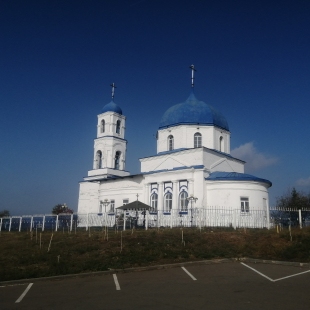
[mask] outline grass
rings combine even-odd
[[[0,281],[60,275],[112,269],[121,269],[130,267],[143,266],[218,258],[247,257],[265,259],[306,262],[310,262],[310,229],[292,229],[292,241],[288,230],[284,230],[279,233],[275,230],[253,229],[241,230],[225,229],[204,229],[200,230],[187,228],[183,229],[184,242],[182,244],[182,229],[178,228],[170,229],[150,230],[146,231],[138,230],[119,232],[109,231],[109,239],[107,240],[105,231],[91,229],[90,233],[80,229],[76,233],[60,232],[54,232],[49,252],[48,250],[52,232],[41,232],[41,248],[40,244],[40,233],[32,232],[0,232]]]

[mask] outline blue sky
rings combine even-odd
[[[8,209],[13,215],[47,213],[58,203],[66,203],[70,208],[77,210],[79,182],[92,167],[93,143],[96,133],[97,115],[111,98],[111,83],[116,82],[115,102],[120,105],[127,118],[126,135],[128,142],[126,168],[132,173],[139,173],[139,159],[156,153],[155,136],[161,117],[170,106],[186,100],[190,92],[190,65],[194,64],[197,69],[195,80],[195,93],[197,98],[210,104],[224,114],[230,126],[232,154],[247,161],[246,172],[268,179],[274,183],[270,191],[271,204],[289,188],[295,186],[306,193],[310,191],[309,144],[310,62],[310,1],[290,1],[241,1],[123,0],[106,1],[52,0],[41,1],[3,0],[0,4],[0,97],[1,103],[0,126],[0,181],[1,209]]]

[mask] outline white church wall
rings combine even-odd
[[[99,183],[97,182],[81,182],[80,185],[79,197],[78,206],[78,212],[81,213],[96,213],[98,212],[99,204],[98,189],[99,191]]]
[[[214,130],[214,143],[212,148],[225,153],[230,154],[230,134],[228,131],[218,128],[215,127]],[[222,136],[222,142],[220,139]]]
[[[208,150],[204,150],[203,159],[203,163],[206,168],[210,170],[210,172],[216,171],[220,171],[235,172],[244,173],[244,162],[228,157],[223,154],[222,154]]]
[[[189,192],[189,195],[193,195],[196,198],[198,198],[196,202],[197,203],[193,203],[193,207],[201,208],[204,207],[206,192],[204,180],[204,170],[195,170],[195,172],[193,174],[193,188],[192,192]]]
[[[110,180],[98,182],[84,182],[80,183],[80,191],[78,211],[80,213],[96,213],[100,212],[100,201],[104,201],[106,198],[109,202],[114,199],[115,204],[115,208],[119,207],[123,205],[124,200],[128,200],[129,203],[137,199],[137,194],[139,195],[138,198],[141,202],[144,199],[143,194],[143,176],[137,176],[116,180]]]
[[[178,167],[190,166],[197,165],[202,162],[202,151],[201,147],[196,149],[186,150],[173,153],[166,154],[150,157],[140,159],[141,165],[141,172],[146,172],[159,170],[166,169],[172,169]]]
[[[197,203],[192,206],[199,207],[202,203],[204,195],[204,173],[203,169],[186,169],[184,170],[179,170],[166,172],[156,173],[149,175],[145,175],[146,195],[145,203],[150,204],[150,197],[152,193],[152,184],[154,185],[155,191],[158,195],[158,210],[162,210],[164,209],[165,183],[171,183],[172,203],[172,208],[177,210],[180,206],[179,196],[183,188],[188,194],[188,196],[192,195],[197,198],[198,198]]]
[[[101,182],[99,192],[99,200],[104,201],[106,198],[108,201],[115,200],[115,208],[122,206],[124,202],[124,200],[128,200],[128,203],[132,202],[136,200],[144,201],[144,185],[143,176],[139,175],[138,176],[128,177],[122,179],[116,180],[110,180]],[[138,193],[138,198],[137,196]]]
[[[266,201],[268,207],[268,193],[267,186],[262,183],[255,182],[235,181],[215,181],[217,182],[206,181],[207,194],[207,206],[211,206],[220,208],[235,209],[241,209],[241,197],[248,198],[249,202],[249,210],[259,210],[266,211],[266,207],[265,202]]]

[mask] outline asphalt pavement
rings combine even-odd
[[[160,310],[170,309],[227,309],[250,310],[299,309],[310,309],[310,271],[309,266],[266,264],[250,262],[235,262],[217,262],[203,264],[186,264],[172,268],[164,268],[149,270],[126,272],[113,272],[83,277],[31,280],[26,283],[4,283],[0,288],[0,309],[42,309],[46,310],[53,309],[106,309],[110,310],[123,309],[133,310],[141,309]]]

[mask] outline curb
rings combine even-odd
[[[60,280],[74,278],[80,278],[94,276],[99,276],[112,274],[117,273],[125,273],[146,271],[167,269],[186,266],[206,265],[215,264],[226,263],[243,262],[254,263],[271,264],[288,266],[305,267],[310,267],[310,263],[291,262],[257,259],[242,257],[244,258],[218,259],[186,262],[169,264],[161,265],[148,266],[144,267],[135,267],[123,269],[112,269],[105,271],[92,272],[75,274],[64,275],[45,277],[16,280],[6,281],[1,281],[0,286],[5,286],[21,284],[26,284],[30,282],[38,282],[45,281]]]
[[[242,258],[236,259],[236,260],[244,262],[254,263],[271,264],[288,266],[305,267],[310,267],[310,264],[308,263],[293,262],[281,261],[270,260],[256,259],[249,258],[245,257],[246,258]]]
[[[25,284],[31,282],[38,282],[43,281],[58,280],[74,278],[79,278],[92,276],[96,276],[107,275],[115,273],[125,273],[145,271],[152,270],[156,270],[167,269],[185,266],[192,265],[204,265],[220,263],[230,263],[234,261],[233,259],[216,259],[212,260],[194,261],[188,262],[176,263],[172,264],[158,265],[142,267],[135,267],[123,269],[112,269],[105,271],[101,271],[84,273],[64,275],[46,277],[32,278],[23,279],[19,280],[3,281],[0,282],[0,286],[10,285],[17,284]]]

